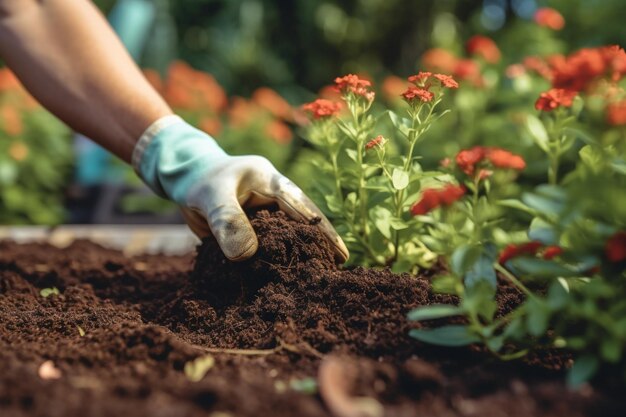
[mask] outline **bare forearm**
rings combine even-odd
[[[0,54],[29,90],[43,105],[74,129],[90,137],[124,160],[129,161],[136,141],[143,131],[158,118],[171,113],[169,108],[158,94],[147,82],[107,23],[96,8],[88,0],[0,0]]]

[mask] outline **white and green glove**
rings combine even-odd
[[[295,184],[278,172],[268,160],[259,156],[231,156],[225,153],[210,136],[186,123],[180,117],[172,115],[157,120],[146,130],[137,143],[132,156],[132,163],[135,170],[148,186],[158,194],[179,204],[190,229],[201,238],[213,234],[226,257],[232,260],[243,260],[252,256],[258,248],[257,237],[243,209],[275,203],[292,218],[318,226],[334,247],[337,260],[345,263],[349,255],[347,248],[328,220],[307,196]]]

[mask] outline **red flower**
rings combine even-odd
[[[411,212],[414,216],[419,215],[423,215],[440,206],[449,206],[462,197],[465,193],[465,187],[459,185],[449,184],[442,189],[438,189],[430,188],[423,191],[421,199],[416,202],[411,208]]]
[[[626,125],[626,100],[618,102],[612,103],[607,106],[607,122],[611,125],[617,126]]]
[[[369,150],[375,147],[379,147],[382,148],[385,144],[387,141],[387,139],[381,135],[378,135],[378,136],[372,139],[368,142],[366,144],[364,149]]]
[[[626,260],[626,231],[620,231],[611,236],[606,243],[605,248],[605,253],[608,260],[612,262],[620,262]]]
[[[441,74],[434,74],[433,77],[440,81],[441,85],[444,87],[451,88],[455,89],[459,87],[459,84],[454,79],[452,76]]]
[[[559,107],[571,107],[573,103],[573,100],[576,96],[578,92],[574,91],[554,88],[550,90],[541,94],[535,104],[535,109],[543,111],[551,111]]]
[[[499,264],[503,264],[513,258],[525,255],[535,255],[539,249],[542,245],[541,242],[534,241],[518,245],[512,244],[507,246],[500,254],[498,260]]]
[[[537,73],[537,74],[546,79],[551,80],[552,78],[552,70],[549,64],[543,59],[539,57],[535,56],[529,56],[523,59],[522,65],[529,71]]]
[[[468,175],[472,175],[475,169],[475,165],[477,164],[484,158],[486,150],[484,147],[476,146],[470,149],[460,151],[455,158],[457,166],[464,172]]]
[[[342,77],[337,77],[335,80],[335,86],[336,90],[344,94],[348,93],[352,93],[358,96],[364,97],[369,101],[373,101],[375,93],[371,89],[371,82],[367,80],[359,78],[357,75],[351,74],[347,75]]]
[[[479,87],[483,86],[484,82],[480,72],[480,67],[477,62],[470,59],[461,59],[463,60],[458,60],[453,71],[454,76],[461,80],[466,80]]]
[[[434,94],[426,89],[414,86],[410,86],[402,95],[405,100],[410,103],[416,100],[423,102],[429,102],[433,100]]]
[[[481,57],[486,61],[493,64],[499,62],[501,55],[500,51],[495,42],[490,38],[485,36],[479,35],[475,35],[467,41],[466,45],[466,49],[469,55],[477,55]]]
[[[537,10],[534,15],[534,20],[538,25],[552,29],[557,31],[562,29],[565,25],[565,21],[562,15],[556,10],[548,7],[544,7]]]
[[[439,192],[435,189],[427,189],[423,191],[421,199],[417,202],[411,207],[411,212],[413,216],[419,215],[423,215],[436,208],[440,205]]]
[[[495,168],[506,169],[512,169],[520,171],[526,168],[526,163],[522,157],[500,148],[476,146],[470,149],[460,151],[456,157],[456,164],[464,173],[471,176],[476,172],[477,165],[484,161],[490,162]],[[485,179],[491,175],[492,171],[485,169],[480,169],[477,174],[480,179]]]
[[[384,79],[382,84],[381,89],[384,94],[386,99],[391,101],[393,100],[397,100],[398,98],[406,88],[406,82],[402,79],[398,77],[394,76],[389,76]]]
[[[314,119],[317,119],[331,117],[336,115],[340,112],[341,108],[341,103],[328,100],[324,99],[317,99],[310,103],[306,104],[302,106],[302,110],[310,113]]]
[[[408,81],[415,84],[416,86],[423,87],[428,79],[432,76],[432,72],[419,72],[419,73],[408,77]]]
[[[553,259],[554,257],[559,256],[563,253],[563,249],[561,247],[557,246],[547,246],[543,252],[543,258],[547,260]]]
[[[576,91],[588,90],[594,80],[606,73],[607,69],[607,62],[610,58],[599,48],[584,48],[572,54],[567,57],[555,56],[550,59],[550,63],[552,72],[552,84],[554,88],[564,89]]]
[[[439,197],[443,205],[449,206],[459,199],[465,194],[466,190],[464,186],[460,185],[448,184],[440,191]]]
[[[486,158],[492,163],[494,167],[499,168],[506,169],[523,170],[526,166],[524,159],[520,156],[512,153],[506,150],[498,148],[490,148],[487,153]]]

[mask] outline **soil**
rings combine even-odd
[[[0,415],[5,416],[305,416],[556,416],[622,416],[626,401],[617,389],[587,385],[573,392],[564,385],[564,373],[571,361],[567,355],[550,352],[520,361],[500,362],[477,347],[443,348],[422,344],[408,337],[407,312],[416,306],[455,300],[431,293],[430,278],[434,271],[418,277],[381,270],[338,268],[332,261],[332,252],[315,227],[288,220],[281,212],[259,211],[251,220],[260,238],[260,250],[251,260],[240,263],[227,262],[212,239],[205,240],[195,254],[184,257],[140,256],[130,258],[87,241],[77,241],[64,250],[45,245],[0,242]],[[184,374],[185,363],[209,354],[216,362],[199,382],[193,382]],[[502,285],[498,294],[501,313],[523,301],[516,289]],[[58,375],[39,374],[45,361],[51,361]],[[60,295],[40,296],[40,289],[57,287]]]

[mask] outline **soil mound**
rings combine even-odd
[[[408,311],[418,305],[455,301],[432,293],[428,276],[395,275],[386,270],[340,269],[332,261],[331,249],[315,227],[288,220],[282,212],[258,211],[251,221],[261,240],[258,254],[247,262],[233,263],[225,259],[213,239],[205,239],[195,256],[179,257],[145,256],[129,257],[82,240],[62,250],[45,245],[0,242],[0,370],[0,415],[82,416],[99,415],[217,416],[216,411],[235,416],[328,416],[332,414],[310,381],[324,382],[319,364],[333,380],[344,380],[349,395],[370,396],[383,404],[386,416],[443,415],[511,416],[620,415],[626,401],[591,387],[573,393],[564,386],[562,371],[568,357],[550,353],[526,362],[502,363],[475,348],[443,349],[418,343],[407,336],[410,325],[405,318]],[[217,361],[200,382],[191,382],[182,371],[186,362],[210,353]],[[499,291],[501,312],[522,301],[520,293],[504,284]],[[50,359],[61,374],[59,379],[41,379],[39,366]],[[58,287],[60,295],[41,296],[40,289]]]

